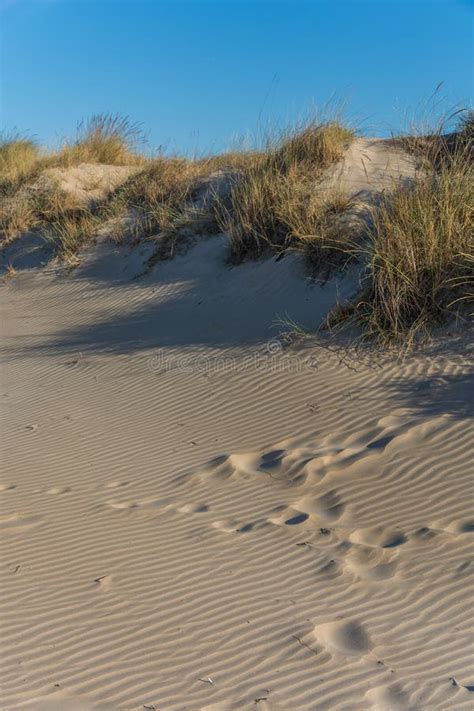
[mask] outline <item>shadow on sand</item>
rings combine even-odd
[[[472,418],[474,414],[474,374],[472,372],[457,374],[447,374],[440,377],[426,377],[415,380],[398,378],[388,384],[391,396],[396,405],[412,408],[416,412],[427,417],[432,417],[447,414],[456,418]]]

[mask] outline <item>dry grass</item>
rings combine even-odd
[[[38,147],[35,142],[29,139],[18,136],[11,136],[0,139],[0,196],[5,196],[14,192],[31,173],[34,169],[39,160],[40,152]]]
[[[306,170],[320,172],[326,169],[333,163],[340,159],[345,149],[353,139],[355,133],[338,120],[324,122],[311,121],[305,125],[300,126],[284,131],[275,147],[274,158],[276,163],[282,172],[288,172],[296,167]]]
[[[83,163],[99,163],[111,165],[134,165],[145,163],[147,159],[138,153],[137,149],[142,142],[141,127],[118,115],[100,114],[78,124],[77,137],[72,141],[66,141],[58,151],[41,151],[33,140],[17,135],[0,138],[0,195],[11,195],[25,182],[30,182],[47,167],[66,167]]]
[[[168,205],[173,208],[186,200],[192,188],[193,180],[198,171],[192,162],[179,158],[167,158],[161,157],[152,161],[141,171],[133,175],[123,184],[117,188],[111,198],[110,205],[112,210],[125,208],[146,209],[160,205]]]
[[[72,234],[75,215],[78,222],[77,228],[79,232],[98,210],[96,205],[85,219],[86,209],[79,206],[73,197],[42,177],[43,171],[47,168],[75,166],[85,162],[112,165],[143,165],[147,160],[136,151],[141,139],[140,128],[125,118],[115,115],[104,114],[95,116],[79,124],[76,138],[71,142],[66,142],[60,150],[51,152],[41,152],[35,142],[18,136],[3,139],[0,143],[0,241],[8,242],[27,231],[41,228],[51,222],[47,229],[50,234],[53,225],[58,226],[58,245],[79,243]],[[63,238],[65,230],[71,232],[71,239]]]
[[[420,161],[420,166],[428,170],[438,170],[455,156],[464,155],[465,160],[469,155],[474,160],[474,110],[459,109],[448,115],[443,115],[430,122],[425,120],[420,127],[412,125],[406,134],[393,138],[394,145],[417,157]],[[447,127],[451,126],[451,130]]]
[[[268,245],[285,245],[294,238],[302,240],[322,227],[325,208],[312,194],[315,182],[323,170],[341,155],[344,146],[353,134],[336,122],[321,125],[312,123],[284,133],[276,140],[267,140],[263,150],[244,150],[192,160],[176,157],[161,157],[148,161],[135,152],[141,136],[139,127],[127,119],[111,115],[98,115],[80,125],[76,139],[54,153],[41,153],[33,142],[16,137],[0,147],[0,183],[5,197],[0,208],[0,231],[7,242],[26,230],[40,229],[49,222],[48,234],[57,234],[57,243],[70,251],[70,245],[80,244],[73,224],[77,218],[77,231],[84,231],[85,223],[110,220],[114,223],[115,237],[121,240],[130,229],[130,220],[110,219],[133,215],[135,238],[155,238],[160,257],[172,255],[183,237],[185,242],[191,233],[214,233],[222,229],[229,232],[232,256],[258,254]],[[72,166],[81,163],[144,165],[141,169],[111,193],[101,205],[94,206],[86,220],[83,209],[58,189],[38,189],[44,168]],[[232,176],[230,201],[217,190],[213,193],[209,188],[216,174]]]
[[[458,312],[461,305],[473,298],[474,284],[473,274],[474,214],[474,167],[471,157],[471,145],[459,142],[454,152],[451,144],[437,137],[435,151],[431,142],[424,154],[426,171],[412,188],[400,188],[375,211],[373,231],[368,249],[368,288],[355,307],[355,313],[365,324],[368,335],[382,342],[398,342],[408,349],[421,337],[426,336],[434,325]]]
[[[210,173],[218,171],[242,171],[254,163],[258,159],[262,157],[264,151],[243,149],[230,151],[220,154],[207,156],[196,161],[200,166],[205,168],[206,171]]]
[[[403,147],[417,153],[423,166],[415,185],[398,189],[373,210],[369,239],[362,239],[361,229],[367,232],[367,217],[359,219],[356,207],[343,195],[323,193],[319,180],[325,170],[342,156],[354,133],[336,121],[308,124],[266,141],[262,150],[236,152],[194,160],[175,157],[161,157],[145,161],[135,152],[136,127],[116,117],[96,117],[83,125],[75,142],[63,148],[58,154],[42,154],[33,142],[18,137],[0,142],[0,231],[6,241],[31,228],[40,230],[63,258],[72,263],[79,248],[96,234],[102,225],[113,225],[114,237],[120,241],[129,232],[134,239],[147,238],[156,241],[157,249],[152,261],[169,257],[196,235],[220,231],[228,233],[231,257],[235,261],[262,255],[267,250],[279,251],[294,249],[303,251],[314,271],[328,273],[356,255],[366,262],[368,285],[360,299],[341,315],[364,322],[366,334],[385,342],[399,342],[407,347],[445,317],[458,312],[473,295],[473,214],[474,196],[472,112],[462,117],[459,130],[451,134],[441,131],[403,139]],[[138,163],[142,160],[145,164],[99,203],[87,208],[52,182],[39,177],[44,167],[82,162]]]
[[[90,238],[100,222],[95,209],[91,209],[78,202],[71,193],[64,192],[59,185],[52,182],[38,180],[32,185],[23,186],[16,195],[3,200],[0,206],[0,230],[3,236],[3,242],[7,243],[26,231],[36,230],[54,244],[55,252],[63,258],[70,260],[72,256],[86,240]]]
[[[140,126],[132,122],[126,117],[109,114],[98,114],[78,124],[77,137],[72,143],[66,142],[55,157],[56,165],[61,166],[77,165],[81,163],[100,163],[110,165],[135,165],[146,161],[136,150],[142,142],[142,136]]]
[[[319,240],[324,215],[328,211],[325,202],[316,194],[315,187],[324,170],[341,157],[345,148],[353,138],[353,132],[336,122],[323,124],[311,123],[292,131],[287,131],[276,140],[268,140],[265,151],[254,153],[241,170],[233,176],[229,199],[216,199],[215,210],[218,223],[223,231],[229,235],[231,256],[236,262],[251,257],[257,257],[270,248],[281,249],[311,237]]]
[[[54,220],[56,216],[76,206],[71,196],[65,193],[57,186],[39,181],[31,185],[23,185],[16,194],[4,197],[0,205],[0,231],[3,243],[8,243],[24,232],[38,228],[49,221]]]
[[[156,240],[158,258],[165,258],[172,255],[180,238],[187,238],[190,232],[213,232],[213,221],[206,204],[205,200],[199,200],[199,192],[212,170],[207,160],[193,161],[182,158],[170,158],[160,157],[149,163],[144,169],[132,176],[114,191],[105,210],[109,218],[133,213],[134,219],[133,237],[137,239],[145,237]],[[129,231],[129,227],[126,223],[124,227],[125,232]]]
[[[42,230],[43,236],[52,243],[55,251],[61,258],[64,261],[71,264],[75,263],[77,253],[82,246],[89,241],[96,231],[101,221],[89,210],[82,208],[75,209],[65,210],[57,213],[54,218],[45,224]]]
[[[32,229],[37,225],[38,221],[29,193],[25,191],[20,194],[12,196],[2,196],[0,204],[0,244],[7,244],[25,232]]]
[[[354,202],[343,193],[331,192],[331,194],[311,196],[309,203],[305,201],[300,204],[297,210],[287,218],[292,230],[298,249],[302,249],[308,264],[314,274],[327,279],[334,270],[342,268],[357,257],[359,247],[367,232],[366,217]]]

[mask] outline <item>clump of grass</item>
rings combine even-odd
[[[458,144],[454,154],[450,143],[437,144],[435,153],[428,151],[425,156],[429,169],[419,176],[413,188],[401,187],[385,199],[373,216],[373,229],[368,250],[368,288],[355,307],[355,314],[364,322],[368,334],[383,342],[398,342],[409,348],[418,338],[427,334],[433,326],[456,312],[460,305],[473,297],[474,189],[474,169],[469,146]],[[439,154],[441,144],[445,146],[443,155]]]
[[[62,165],[76,165],[82,162],[115,165],[132,165],[145,160],[137,152],[137,147],[143,140],[140,126],[130,121],[128,117],[110,114],[97,114],[79,124],[76,139],[71,143],[66,143],[57,156],[57,164]]]
[[[52,184],[52,179],[43,180],[42,172],[47,168],[73,166],[84,162],[118,165],[136,165],[147,161],[135,151],[141,139],[140,127],[126,118],[115,115],[104,114],[95,116],[79,124],[77,137],[73,142],[65,144],[58,152],[41,152],[34,141],[18,136],[3,139],[0,143],[0,233],[3,242],[10,241],[26,231],[41,228],[45,223],[63,220],[66,214],[72,215],[72,211],[81,216],[77,223],[83,223],[84,206],[78,214],[79,205],[73,197]],[[72,221],[67,218],[68,229],[72,230]],[[95,214],[100,206],[94,206],[90,211]],[[62,226],[58,234],[64,232]]]
[[[422,127],[413,126],[407,134],[393,138],[393,143],[419,159],[421,168],[429,171],[434,169],[438,170],[445,164],[454,160],[459,160],[459,156],[464,154],[464,161],[470,156],[474,160],[474,110],[458,109],[448,115],[444,115]]]
[[[41,174],[46,168],[74,166],[84,162],[118,165],[135,165],[146,162],[144,158],[137,153],[136,149],[141,139],[140,127],[130,122],[128,118],[115,115],[101,114],[79,124],[77,137],[73,142],[65,144],[59,151],[41,152],[34,141],[17,135],[0,139],[0,236],[3,242],[10,241],[26,231],[38,228],[46,222],[55,220],[77,206],[73,198],[43,179]]]
[[[111,209],[126,207],[140,209],[147,209],[153,206],[164,204],[174,206],[181,204],[190,192],[192,179],[196,173],[192,162],[184,159],[159,157],[152,161],[144,168],[132,176],[114,191],[110,203]]]
[[[132,176],[114,191],[106,208],[106,213],[111,217],[132,212],[134,216],[134,234],[135,238],[146,237],[156,240],[161,259],[171,255],[180,236],[184,236],[191,231],[212,231],[212,220],[205,204],[196,204],[196,197],[203,180],[209,173],[208,164],[204,161],[194,161],[172,157],[159,157],[151,162],[142,170]]]
[[[305,201],[297,205],[298,209],[287,216],[287,221],[291,228],[298,249],[302,249],[308,264],[314,275],[327,278],[336,269],[342,268],[356,258],[360,244],[367,232],[366,219],[356,203],[344,193],[332,192],[330,194],[310,196],[309,202]]]
[[[27,192],[14,196],[3,196],[0,202],[0,243],[8,243],[21,234],[35,227],[38,221],[30,196]]]
[[[233,177],[229,199],[217,199],[215,207],[216,216],[221,229],[229,234],[231,257],[235,262],[250,257],[258,257],[267,249],[282,249],[298,242],[304,234],[308,242],[310,234],[317,240],[321,236],[322,216],[327,211],[324,202],[314,194],[316,183],[326,169],[341,157],[355,134],[337,121],[324,124],[310,123],[294,131],[287,131],[275,141],[269,140],[265,150],[254,154],[251,160]]]
[[[40,153],[39,148],[33,140],[16,135],[0,137],[0,196],[3,197],[13,194],[32,174],[35,170],[40,158]]]
[[[66,210],[57,213],[53,219],[44,225],[42,232],[43,236],[52,243],[55,251],[63,261],[70,263],[75,263],[77,253],[81,247],[89,240],[97,229],[100,221],[94,213],[85,208],[77,208],[75,209]]]
[[[38,181],[32,184],[27,184],[21,187],[15,194],[4,197],[0,204],[0,232],[3,242],[7,243],[26,231],[38,228],[41,224],[53,219],[58,214],[63,212],[71,207],[72,198],[69,194],[65,193],[55,184]]]
[[[70,257],[93,233],[100,221],[97,208],[91,208],[77,201],[74,195],[62,190],[59,184],[49,181],[40,180],[31,185],[23,186],[17,194],[3,200],[0,206],[0,232],[3,237],[3,242],[7,243],[19,235],[27,231],[36,230],[54,244],[55,250],[61,257]]]
[[[314,170],[320,173],[342,157],[344,150],[354,138],[354,132],[338,121],[330,121],[325,123],[311,122],[306,125],[285,131],[280,138],[275,150],[274,157],[276,163],[282,172],[288,172],[297,167],[303,170]]]

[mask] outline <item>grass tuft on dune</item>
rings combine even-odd
[[[78,127],[76,139],[71,143],[66,142],[56,156],[57,164],[63,166],[77,165],[81,163],[100,163],[110,165],[133,165],[144,162],[144,158],[136,151],[142,142],[142,133],[139,125],[130,121],[128,117],[124,117],[117,114],[97,114],[86,120],[81,121]]]
[[[472,136],[466,135],[463,123],[461,132],[449,135],[439,134],[427,137],[416,145],[422,160],[422,169],[413,185],[401,186],[391,194],[385,195],[381,203],[372,212],[372,226],[368,243],[361,250],[361,256],[367,267],[367,287],[347,311],[346,316],[355,317],[364,327],[365,335],[384,344],[400,344],[406,349],[428,336],[433,327],[451,318],[467,316],[468,303],[474,300],[474,164],[472,158]]]
[[[306,125],[285,132],[276,139],[268,139],[265,151],[255,154],[252,160],[233,176],[230,197],[216,200],[215,209],[217,220],[222,230],[229,235],[231,257],[236,262],[260,256],[269,249],[281,250],[298,242],[320,239],[322,225],[325,213],[334,209],[334,201],[322,199],[315,187],[324,170],[342,157],[344,151],[354,136],[353,132],[338,122],[320,123],[311,122]]]

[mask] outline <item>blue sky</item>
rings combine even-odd
[[[63,137],[73,134],[79,119],[100,112],[122,113],[143,124],[151,146],[186,152],[216,151],[230,146],[237,136],[254,135],[269,123],[280,125],[305,115],[312,106],[324,106],[332,97],[347,104],[348,112],[367,132],[382,134],[402,127],[407,112],[414,112],[442,81],[439,94],[447,106],[473,103],[473,0],[7,0],[0,0],[1,42],[1,128],[28,132],[51,146]]]

